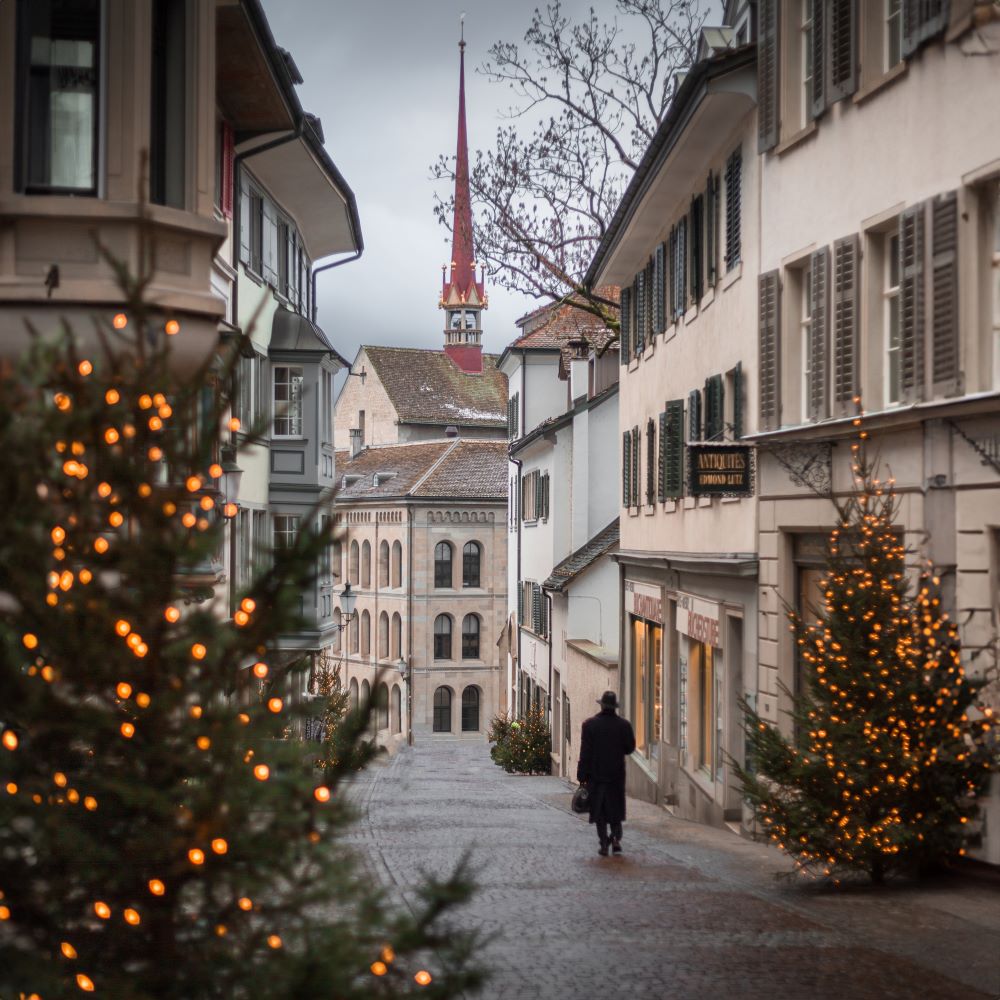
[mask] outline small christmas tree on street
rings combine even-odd
[[[336,755],[315,768],[316,746],[287,737],[311,710],[289,696],[304,683],[274,655],[278,638],[301,628],[299,605],[331,540],[307,529],[273,556],[229,609],[227,593],[216,593],[225,526],[237,508],[224,494],[219,450],[230,370],[173,371],[170,346],[181,324],[147,309],[142,286],[119,269],[128,302],[98,333],[102,348],[82,356],[68,332],[56,344],[38,342],[19,366],[0,379],[0,653],[0,997],[63,998],[89,992],[117,999],[453,997],[482,979],[470,963],[473,940],[454,928],[450,909],[469,895],[462,871],[444,883],[430,883],[412,909],[393,913],[344,840],[353,814],[341,793],[342,780],[367,758],[360,744],[368,707],[339,718]]]
[[[964,852],[969,820],[977,814],[976,800],[996,763],[986,745],[995,720],[990,710],[975,707],[982,681],[969,679],[962,666],[957,626],[942,609],[939,579],[926,567],[914,589],[908,576],[892,481],[880,483],[864,452],[865,431],[852,447],[856,492],[837,507],[839,521],[830,536],[819,620],[809,621],[799,613],[789,615],[803,669],[803,689],[794,699],[795,736],[790,739],[747,707],[748,767],[736,767],[745,795],[770,838],[804,870],[833,878],[850,871],[867,873],[877,883],[891,872],[916,871]]]

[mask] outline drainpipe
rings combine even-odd
[[[413,746],[412,710],[413,704],[413,650],[412,646],[413,638],[413,508],[407,508],[408,520],[407,573],[408,582],[407,587],[407,661],[409,665],[408,674],[407,697],[407,729],[407,744]]]
[[[519,501],[521,490],[521,477],[523,461],[513,457],[509,450],[509,459],[511,463],[517,466],[516,491],[515,503],[517,507],[518,516],[515,528],[517,537],[516,558],[516,585],[519,591],[521,587],[522,549],[521,513],[519,505]],[[517,670],[521,671],[521,623],[515,612],[516,633],[517,639]],[[520,685],[516,684],[512,717],[516,718],[520,707],[519,701]],[[519,593],[516,601],[521,601]],[[516,676],[510,679],[517,680]]]
[[[335,268],[354,261],[358,259],[362,256],[363,248],[357,250],[355,253],[347,257],[313,268],[311,272],[311,292],[310,294],[311,314],[310,318],[314,323],[317,315],[316,292],[316,277],[320,272]],[[352,236],[355,236],[355,244],[358,242],[356,235],[352,232]]]
[[[553,601],[551,593],[543,587],[542,592],[548,605],[548,613],[547,620],[549,632],[548,639],[548,688],[547,695],[549,715],[551,719],[552,707],[553,652],[553,644],[552,627]],[[552,734],[550,730],[550,743]]]

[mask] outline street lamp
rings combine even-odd
[[[349,580],[344,586],[340,596],[340,604],[342,611],[342,627],[344,627],[350,622],[353,617],[357,599],[357,595],[352,590]]]

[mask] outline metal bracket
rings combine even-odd
[[[765,449],[784,468],[792,482],[822,497],[829,497],[832,493],[832,442],[790,443],[769,443],[758,443],[758,447]]]
[[[996,433],[977,439],[969,436],[955,421],[948,419],[947,423],[951,428],[955,432],[967,442],[979,456],[983,465],[991,467],[1000,475],[1000,438]]]

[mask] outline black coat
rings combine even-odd
[[[603,709],[600,713],[586,720],[582,725],[580,752],[577,771],[577,780],[588,784],[590,792],[590,822],[622,822],[626,817],[625,794],[625,757],[635,750],[636,743],[632,724],[617,715],[613,709]]]

